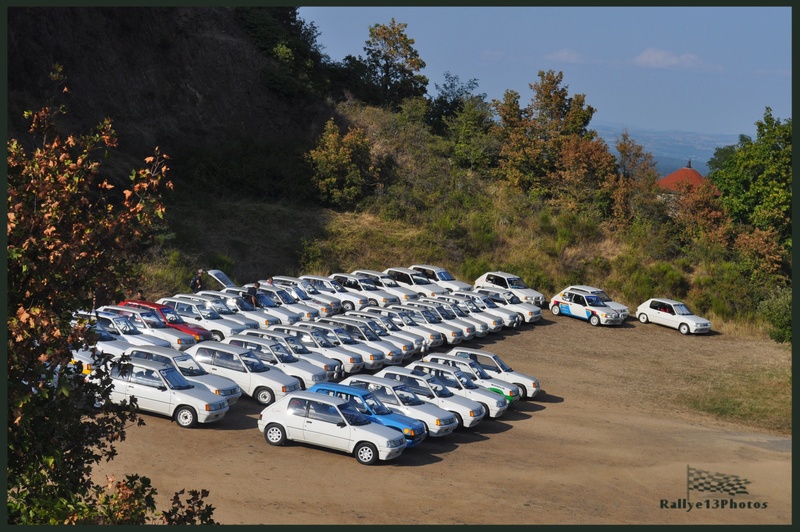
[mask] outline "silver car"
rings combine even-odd
[[[276,340],[248,335],[235,335],[222,340],[226,343],[252,350],[262,361],[279,369],[288,375],[294,377],[300,381],[304,389],[309,388],[315,384],[328,381],[326,371],[296,357],[283,345]]]

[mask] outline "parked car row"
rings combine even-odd
[[[482,350],[457,347],[446,353],[430,353],[404,366],[388,366],[373,374],[350,375],[338,383],[319,383],[305,391],[293,392],[263,409],[256,425],[269,445],[280,446],[289,441],[298,441],[350,453],[362,464],[372,464],[380,460],[390,460],[401,455],[405,449],[415,447],[428,438],[446,437],[456,430],[473,428],[485,419],[502,417],[512,403],[523,398],[532,398],[542,392],[537,378],[510,369],[496,354]]]

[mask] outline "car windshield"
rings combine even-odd
[[[305,301],[310,301],[311,299],[306,292],[304,292],[302,288],[298,286],[294,286],[290,288],[292,292],[295,295],[298,300]]]
[[[339,282],[334,280],[330,280],[329,282],[328,280],[328,285],[332,288],[338,293],[346,293],[348,292]]]
[[[124,317],[117,317],[112,320],[117,329],[123,334],[135,335],[142,334],[128,318]]]
[[[402,330],[389,318],[385,316],[381,316],[379,319],[382,327],[388,331],[397,332],[401,332]]]
[[[518,304],[522,303],[518,296],[510,292],[504,292],[502,295],[506,302],[512,304]]]
[[[299,361],[287,348],[282,345],[276,343],[270,345],[269,348],[272,352],[281,362],[286,363],[294,363]]]
[[[596,291],[593,291],[592,294],[598,297],[604,302],[611,302],[612,300],[604,291],[600,290]]]
[[[201,316],[206,319],[214,320],[218,319],[222,319],[221,315],[212,307],[205,304],[197,304],[196,307]]]
[[[93,341],[116,341],[117,339],[114,335],[110,334],[103,326],[97,323],[90,325],[87,329],[87,336],[90,337],[93,335]]]
[[[511,367],[510,367],[501,359],[497,356],[495,356],[491,357],[491,359],[496,365],[498,367],[504,372],[509,372],[513,371]]]
[[[441,270],[436,273],[436,274],[439,280],[444,281],[454,281],[456,280],[452,274],[449,271],[445,270]]]
[[[606,306],[600,298],[596,296],[592,295],[586,295],[585,297],[588,306],[602,307]]]
[[[463,300],[459,300],[458,304],[459,308],[466,308],[468,312],[477,313],[483,312],[473,300],[469,299],[465,299]]]
[[[267,308],[275,308],[279,306],[267,295],[259,291],[256,295],[256,299],[261,306]]]
[[[435,308],[444,319],[456,319],[456,315],[447,307],[440,305],[439,305],[435,307]]]
[[[525,289],[530,288],[526,284],[521,278],[517,277],[512,277],[507,279],[508,287],[516,289]]]
[[[324,334],[317,330],[309,331],[309,335],[313,338],[320,347],[324,347],[329,348],[336,346],[330,341],[328,339]]]
[[[423,318],[427,322],[432,324],[436,324],[441,323],[441,320],[431,311],[427,309],[420,309],[418,312]]]
[[[427,278],[420,274],[413,274],[415,275],[410,275],[411,280],[414,285],[427,285],[432,284],[430,280],[427,279]]]
[[[497,304],[494,301],[487,297],[482,297],[478,299],[483,303],[486,308],[490,308],[494,309],[499,308]]]
[[[253,373],[260,373],[269,371],[269,369],[253,352],[249,351],[247,353],[243,353],[240,357],[242,361],[248,370]]]
[[[196,360],[191,355],[185,354],[173,358],[175,364],[184,376],[200,376],[208,374]]]
[[[228,303],[243,311],[253,311],[257,309],[250,303],[241,297],[228,298]]]
[[[454,372],[454,374],[459,382],[464,388],[471,389],[476,389],[480,387],[474,383],[472,379],[471,379],[465,374],[462,371],[458,370]]]
[[[491,379],[490,375],[484,370],[482,366],[473,361],[469,361],[468,365],[478,378],[485,379]]]
[[[370,280],[366,278],[359,278],[358,282],[362,290],[369,291],[377,291],[378,289],[376,285]]]
[[[189,389],[193,387],[191,383],[176,369],[174,367],[171,367],[158,370],[166,382],[169,388],[177,390]]]
[[[372,394],[368,393],[361,398],[372,411],[377,415],[387,415],[392,413],[392,411],[376,397]]]
[[[144,323],[150,328],[157,329],[161,329],[167,327],[165,322],[154,312],[143,312],[138,314]]]
[[[397,315],[402,321],[405,324],[410,326],[414,326],[418,325],[410,315],[404,312],[398,312]]]
[[[221,315],[233,315],[234,313],[223,301],[219,299],[212,300],[208,304]]]
[[[349,401],[343,404],[338,406],[338,409],[348,424],[356,426],[366,425],[370,423],[369,419],[359,412]]]
[[[693,315],[693,314],[690,310],[685,304],[681,303],[674,305],[674,308],[677,315]]]
[[[381,276],[380,279],[384,287],[397,288],[401,287],[400,286],[395,280],[387,275],[388,276]]]
[[[313,284],[307,281],[302,281],[298,284],[306,294],[316,295],[320,295],[321,293]]]
[[[338,344],[352,345],[359,344],[356,340],[349,332],[342,328],[337,327],[331,331],[336,340],[335,342],[338,346]]]
[[[276,296],[285,304],[293,304],[299,302],[284,289],[275,289],[272,293]]]
[[[410,388],[405,385],[401,385],[393,388],[396,394],[400,400],[404,405],[415,406],[423,404],[423,402]]]
[[[451,303],[452,304],[448,304],[447,308],[453,312],[456,316],[461,317],[467,317],[467,313],[457,304]]]
[[[371,329],[379,336],[384,336],[382,337],[390,336],[388,332],[381,324],[374,320],[371,320],[367,322]]]
[[[435,377],[431,376],[430,378],[426,379],[426,381],[437,397],[447,398],[448,397],[452,397],[454,394],[442,381]]]
[[[290,336],[290,337],[283,338],[283,340],[293,353],[300,354],[310,354],[311,352],[307,347],[294,337]]]
[[[161,308],[161,312],[165,319],[167,323],[172,324],[184,324],[186,323],[175,310],[171,307]]]

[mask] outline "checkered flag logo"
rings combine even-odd
[[[750,494],[745,487],[751,482],[736,475],[729,475],[721,473],[712,473],[708,471],[688,467],[688,490],[707,492],[715,492],[726,493],[732,496],[739,494]]]

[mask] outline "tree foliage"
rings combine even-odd
[[[373,187],[379,185],[379,170],[372,162],[371,149],[369,141],[363,129],[351,127],[345,135],[341,135],[338,127],[331,118],[326,124],[316,148],[310,151],[307,157],[314,169],[312,179],[318,190],[321,202],[339,208],[352,208]]]
[[[792,119],[782,121],[773,117],[771,109],[767,107],[762,120],[756,122],[757,132],[756,141],[743,136],[733,152],[724,151],[724,161],[707,176],[721,192],[721,200],[735,222],[765,230],[776,229],[780,243],[791,252],[792,155]]]
[[[369,38],[366,42],[364,49],[366,53],[366,64],[370,81],[376,91],[377,103],[387,104],[396,108],[405,98],[422,96],[426,94],[428,79],[419,73],[426,66],[414,46],[415,41],[406,34],[407,23],[396,23],[393,17],[389,24],[375,24],[369,28]]]
[[[87,134],[62,136],[55,123],[67,108],[49,105],[36,112],[27,112],[34,148],[28,152],[16,138],[7,141],[8,195],[7,233],[8,269],[8,423],[7,486],[9,523],[22,524],[102,523],[101,507],[118,514],[117,522],[134,522],[138,511],[122,503],[121,492],[112,486],[110,499],[99,499],[110,492],[94,484],[91,475],[93,465],[116,456],[115,442],[125,439],[125,427],[138,418],[130,406],[116,406],[107,401],[110,383],[107,372],[99,372],[97,381],[82,379],[81,367],[71,364],[72,348],[92,342],[84,326],[69,323],[73,310],[89,307],[98,294],[113,294],[121,287],[138,286],[137,267],[142,251],[150,244],[165,212],[159,194],[172,185],[166,178],[166,156],[157,149],[143,168],[131,172],[129,186],[122,191],[111,185],[102,173],[99,159],[118,143],[110,118],[104,120]],[[154,509],[151,499],[156,490],[140,483],[135,506],[152,516]],[[58,64],[51,78],[61,86],[66,82]]]

